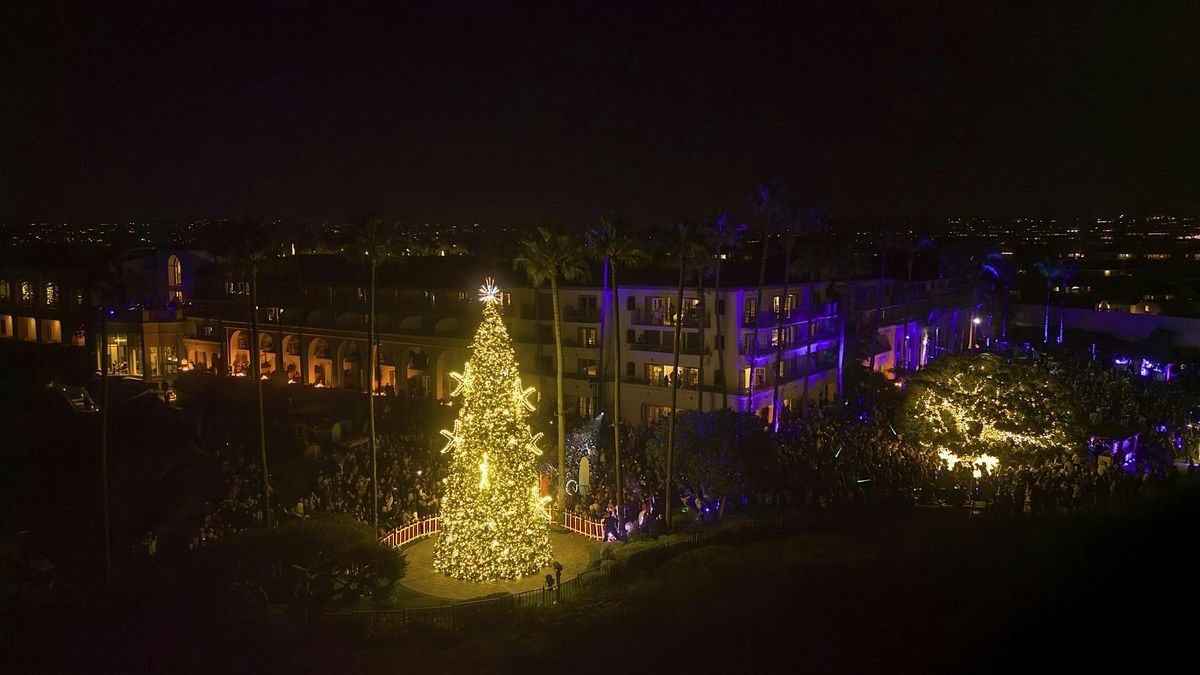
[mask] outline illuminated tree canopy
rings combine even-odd
[[[481,290],[484,317],[471,346],[472,354],[462,373],[452,374],[456,386],[451,393],[462,401],[453,429],[440,432],[448,440],[443,452],[451,454],[449,473],[441,506],[441,526],[435,546],[435,569],[450,576],[475,581],[516,578],[537,572],[551,561],[546,500],[539,495],[536,462],[541,452],[537,446],[542,434],[532,434],[527,417],[533,406],[530,397],[534,390],[522,386],[510,338],[497,305],[497,290],[490,280]]]
[[[990,354],[938,358],[911,379],[898,415],[897,426],[909,441],[942,455],[974,459],[986,456],[997,458],[1001,464],[1034,463],[1078,447],[1081,440],[1081,430],[1075,405],[1066,387],[1034,366],[1006,363],[1004,359]]]

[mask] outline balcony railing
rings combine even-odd
[[[772,327],[778,325],[778,314],[773,311],[758,313],[757,318],[754,312],[744,312],[742,319],[742,327],[752,327],[756,325],[760,328]],[[813,306],[811,319],[815,321],[834,316],[837,311],[837,303],[825,303]],[[807,319],[807,307],[797,307],[790,310],[784,320],[784,326],[802,322]]]
[[[601,318],[599,308],[579,308],[563,305],[560,308],[563,322],[592,323],[599,323]],[[548,304],[538,307],[531,303],[523,303],[521,307],[520,318],[530,320],[553,321],[553,307]]]
[[[807,362],[800,370],[785,373],[778,379],[781,386],[798,381],[804,377],[837,368],[836,358],[831,359],[818,357],[817,362],[813,368],[809,371]],[[769,372],[755,386],[756,391],[760,392],[774,387],[776,378]],[[749,395],[748,387],[731,386],[729,390],[731,394],[742,395]]]
[[[601,318],[600,311],[598,308],[586,308],[562,307],[563,321],[585,323],[599,323]]]
[[[647,310],[633,312],[630,320],[633,325],[653,326],[674,327],[674,316],[670,312]],[[707,327],[711,324],[708,316],[695,311],[685,311],[681,325],[686,328],[694,328]]]
[[[636,351],[647,351],[670,354],[673,353],[673,343],[661,344],[638,342],[627,342],[627,348]],[[710,353],[708,346],[683,343],[679,353],[687,355],[704,355]]]
[[[784,351],[804,346],[810,342],[814,344],[839,337],[840,333],[840,326],[835,325],[817,328],[813,333],[810,340],[803,337],[797,337],[784,343]],[[778,345],[772,343],[769,335],[760,335],[758,350],[760,356],[771,353],[777,349]],[[752,345],[743,342],[739,347],[739,354],[745,356],[751,355]]]

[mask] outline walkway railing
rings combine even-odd
[[[380,542],[394,548],[401,547],[412,541],[438,532],[440,528],[440,516],[432,516],[393,530],[392,532],[381,538]],[[552,522],[576,533],[597,541],[603,541],[605,537],[604,523],[589,520],[581,516],[568,512],[560,515],[552,510],[550,517]]]
[[[400,547],[412,541],[438,532],[440,524],[440,516],[431,516],[394,530],[379,541],[393,548]]]

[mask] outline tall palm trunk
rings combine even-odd
[[[880,251],[880,259],[879,280],[876,290],[876,307],[875,326],[882,325],[882,301],[883,287],[885,279],[886,247],[881,246]],[[874,372],[876,361],[876,350],[875,336],[878,332],[877,327],[871,338],[870,370]]]
[[[282,327],[282,304],[284,303],[279,302],[277,282],[274,275],[272,275],[271,288],[271,296],[272,305],[275,310],[276,338],[274,348],[275,361],[272,375],[284,368],[284,351]]]
[[[108,307],[102,306],[102,315],[101,332],[102,342],[101,359],[102,383],[101,452],[103,521],[104,537],[105,577],[106,586],[111,587],[112,583],[112,571],[108,464],[108,442],[109,408],[110,399],[109,392],[109,381],[110,359],[107,341],[108,332],[107,327]]]
[[[845,291],[838,306],[839,324],[839,339],[837,373],[837,396],[839,400],[845,400],[844,383],[845,349],[847,322],[848,299],[853,296],[853,282],[847,281]]]
[[[1001,338],[1006,340],[1007,334],[1007,326],[1008,322],[1007,318],[1008,314],[1008,305],[1009,299],[1008,284],[1002,286],[1004,294],[1002,306],[1002,315]]]
[[[776,321],[775,334],[776,348],[775,361],[773,365],[772,416],[771,424],[773,429],[778,430],[780,414],[779,403],[779,396],[780,386],[783,375],[783,359],[784,349],[783,328],[790,312],[788,300],[790,269],[791,262],[790,258],[793,239],[791,232],[785,233],[784,250],[783,285],[780,300],[780,306],[776,314]]]
[[[558,461],[558,497],[561,507],[565,508],[565,427],[563,381],[563,358],[561,316],[557,279],[556,275],[551,277],[551,288],[556,357],[556,371],[555,375],[556,385],[557,439]]]
[[[721,242],[718,241],[716,252],[716,262],[714,288],[714,318],[716,330],[716,337],[718,365],[722,375],[720,384],[723,409],[728,409],[728,390],[727,383],[729,372],[726,366],[725,357],[724,335],[722,329],[722,320],[717,311],[721,302],[721,271],[722,249]]]
[[[1066,282],[1064,281],[1060,291],[1060,312],[1059,316],[1060,322],[1057,343],[1061,345],[1064,340],[1065,316],[1065,306]]]
[[[671,499],[671,486],[673,475],[673,460],[675,436],[677,399],[680,375],[679,367],[681,346],[682,328],[682,308],[686,262],[681,254],[676,308],[674,320],[673,361],[673,371],[671,379],[671,408],[669,412],[667,449],[666,456],[666,471],[665,492],[666,522],[667,527],[671,528],[673,509]]]
[[[258,306],[257,297],[257,283],[258,267],[254,263],[251,267],[251,305],[250,310],[251,334],[252,372],[257,394],[259,436],[260,444],[260,459],[262,463],[263,513],[263,522],[266,527],[271,528],[269,483],[265,434],[265,420],[263,391],[261,375],[261,356],[259,352],[258,323],[257,312]]]
[[[300,374],[300,385],[306,384],[308,379],[307,372],[307,364],[306,349],[303,340],[303,332],[307,313],[304,301],[304,290],[302,281],[298,256],[294,256],[296,259],[296,272],[297,300],[296,304],[299,309],[299,318],[297,322],[297,335],[298,355]]]
[[[757,410],[755,402],[756,389],[755,384],[755,373],[759,347],[759,321],[762,311],[763,294],[766,278],[767,259],[769,252],[769,245],[770,225],[764,229],[758,284],[756,292],[755,312],[752,323],[751,355],[748,382],[748,400],[747,407],[749,412],[755,414]]]
[[[613,344],[614,366],[613,411],[615,478],[615,493],[617,509],[617,522],[618,532],[623,532],[623,486],[621,472],[621,426],[620,415],[621,375],[621,363],[620,346],[621,342],[620,325],[620,306],[615,264],[610,264],[611,270],[611,295],[612,299],[614,335]]]
[[[1044,329],[1043,344],[1048,343],[1049,335],[1050,309],[1052,300],[1051,291],[1051,285],[1048,280],[1046,288],[1046,299],[1044,319]]]
[[[903,305],[901,314],[902,326],[901,352],[903,365],[906,372],[911,370],[910,357],[910,351],[908,343],[908,329],[910,321],[908,316],[909,306],[909,287],[911,286],[913,266],[914,260],[910,257],[908,261],[908,265],[906,283],[903,289]]]
[[[806,336],[805,359],[807,363],[802,374],[802,416],[807,419],[809,414],[809,382],[810,376],[815,367],[815,360],[812,353],[813,343],[812,317],[813,313],[813,285],[810,277],[808,299],[805,308],[805,316],[804,323]]]
[[[372,476],[372,523],[375,533],[379,533],[378,514],[378,502],[377,440],[376,433],[375,406],[375,391],[377,384],[379,372],[379,364],[376,307],[376,281],[377,265],[376,258],[372,257],[370,261],[370,304],[369,309],[370,315],[369,338],[370,342],[369,351],[370,382],[368,394],[369,406],[369,424]]]
[[[698,271],[698,285],[697,324],[699,333],[699,343],[701,347],[701,354],[699,355],[698,378],[696,386],[698,412],[704,412],[704,393],[705,371],[704,366],[706,346],[706,324],[707,310],[705,298],[704,279],[704,271],[702,267]]]

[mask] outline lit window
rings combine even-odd
[[[9,300],[10,292],[10,287],[8,281],[0,281],[0,301],[5,301]]]
[[[47,306],[54,307],[58,305],[58,289],[56,285],[52,283],[47,283],[45,286],[45,302]]]
[[[33,290],[31,282],[24,280],[20,282],[20,301],[24,304],[30,304],[33,300]]]
[[[182,277],[182,266],[181,262],[177,256],[171,255],[168,259],[167,265],[168,273],[168,286],[173,287],[183,286]]]

